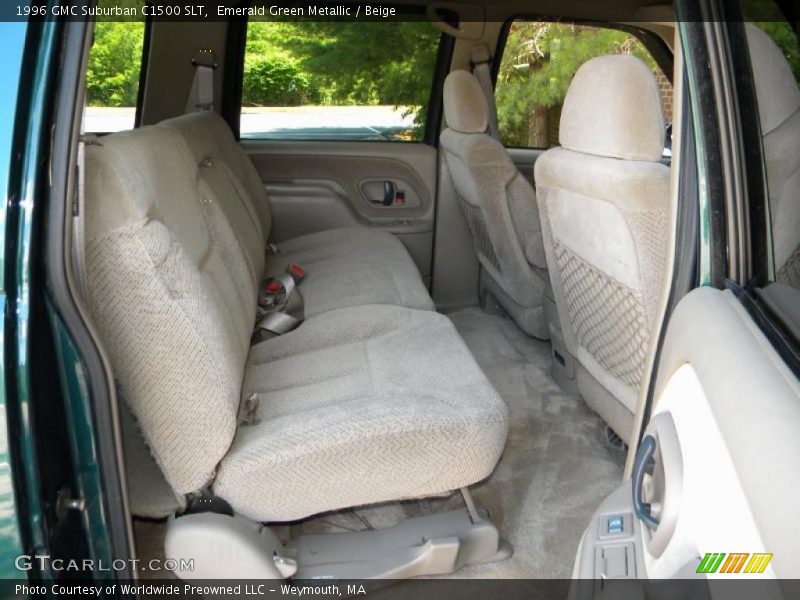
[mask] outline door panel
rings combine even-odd
[[[424,277],[430,276],[434,222],[434,201],[436,186],[436,150],[426,144],[374,142],[329,142],[244,140],[242,144],[255,166],[269,194],[273,215],[272,240],[276,243],[302,235],[334,228],[353,227],[368,227],[381,229],[395,234],[404,242]]]
[[[653,579],[696,576],[706,553],[726,553],[709,577],[766,577],[797,578],[800,574],[800,519],[797,514],[800,495],[800,384],[731,292],[702,287],[684,297],[670,320],[660,362],[653,413],[637,458],[639,463],[649,435],[657,448],[654,460],[643,477],[641,497],[647,504],[641,511],[659,521],[648,526],[643,519],[634,516],[630,535],[614,539],[616,543],[627,540],[634,544],[641,562],[636,565],[638,576]],[[606,543],[587,533],[575,567],[582,577],[601,577],[589,559]],[[632,481],[625,482],[618,492],[612,510],[626,515],[635,515]],[[760,561],[759,573],[745,573],[755,555],[773,555]],[[661,440],[672,425],[675,432]]]

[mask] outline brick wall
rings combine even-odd
[[[659,69],[656,73],[656,78],[661,94],[665,115],[665,123],[672,123],[673,103],[673,89],[672,85],[664,74]]]

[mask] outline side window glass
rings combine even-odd
[[[135,125],[140,82],[146,24],[143,18],[98,17],[94,29],[92,46],[90,50],[86,84],[86,105],[84,113],[84,127],[87,132],[102,133],[133,129]],[[100,0],[99,7],[118,5],[114,0]]]
[[[558,131],[561,107],[573,75],[582,64],[593,57],[609,54],[631,54],[643,60],[655,73],[661,90],[667,124],[672,121],[672,85],[643,44],[633,34],[617,29],[551,21],[515,21],[510,26],[498,73],[496,88],[496,100],[501,141],[508,147],[549,148],[558,145]]]
[[[771,232],[774,281],[800,290],[800,86],[800,49],[797,36],[774,2],[770,0],[751,1],[742,2],[745,18],[751,17],[749,13],[757,13],[756,18],[771,18],[767,21],[754,21],[746,23],[745,28],[756,91],[767,185]]]
[[[423,137],[428,103],[431,93],[440,37],[439,31],[427,22],[358,22],[260,21],[250,19],[246,42],[240,131],[243,138],[334,140],[420,141]]]

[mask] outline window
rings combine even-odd
[[[431,93],[440,34],[429,22],[356,22],[260,21],[251,19],[248,25],[245,53],[240,130],[242,138],[338,140],[420,141],[423,137],[427,106]]]
[[[767,201],[772,244],[771,251],[772,273],[765,278],[800,290],[800,110],[800,85],[800,44],[793,28],[773,2],[742,2],[745,17],[767,18],[771,20],[747,22],[745,29],[758,106],[759,120],[766,180]],[[743,118],[754,118],[751,113]]]
[[[518,20],[510,25],[497,77],[496,100],[501,141],[508,147],[548,148],[558,145],[558,131],[561,106],[572,78],[579,67],[593,57],[608,54],[631,54],[643,60],[655,73],[661,90],[667,124],[672,120],[672,85],[646,48],[636,36],[620,29],[551,21]]]
[[[99,17],[95,25],[92,46],[90,50],[86,83],[86,106],[84,114],[85,131],[95,133],[106,133],[135,128],[146,25],[143,17],[124,19],[117,17]],[[118,5],[118,0],[100,0],[99,7]]]

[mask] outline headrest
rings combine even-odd
[[[800,90],[787,59],[780,49],[764,31],[751,24],[746,24],[746,31],[759,108],[762,135],[766,135],[782,124],[800,108]]]
[[[581,153],[631,160],[659,161],[663,153],[665,129],[662,104],[659,88],[654,75],[642,61],[629,55],[608,55],[590,59],[579,68],[570,85],[562,108],[559,137],[562,147]]]
[[[478,81],[470,72],[463,70],[458,70],[450,73],[445,80],[443,93],[445,117],[448,127],[455,131],[463,133],[485,133],[488,126],[488,108],[486,99]]]

